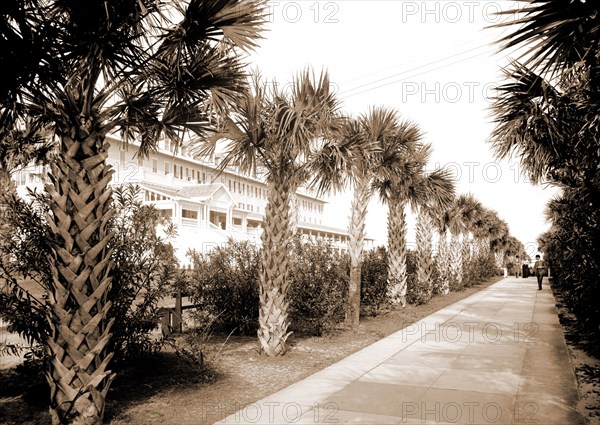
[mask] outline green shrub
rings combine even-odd
[[[230,240],[227,245],[218,247],[208,253],[189,252],[193,262],[193,270],[190,282],[190,295],[194,303],[199,306],[193,317],[201,328],[211,324],[213,330],[245,335],[251,335],[256,334],[258,317],[258,290],[259,250],[255,245],[247,241],[238,242]]]
[[[289,277],[291,284],[289,294],[291,324],[290,329],[298,333],[317,336],[334,329],[344,318],[348,290],[349,270],[349,258],[346,254],[342,254],[323,242],[301,242],[298,238],[294,243],[291,257]]]
[[[31,346],[42,343],[50,332],[45,314],[46,302],[44,295],[50,284],[50,272],[48,266],[48,258],[52,254],[48,242],[51,236],[48,228],[45,223],[43,206],[38,202],[25,202],[13,194],[7,195],[3,198],[3,205],[1,210],[0,255],[0,318],[8,324],[8,331],[19,334]]]
[[[116,318],[111,331],[113,335],[110,342],[110,349],[114,350],[116,362],[139,358],[146,354],[155,352],[160,349],[161,343],[151,336],[151,332],[158,327],[160,318],[159,301],[173,291],[173,287],[178,280],[180,272],[172,245],[157,235],[157,226],[165,226],[168,230],[170,222],[159,214],[158,210],[152,206],[143,205],[137,200],[140,193],[139,187],[130,185],[114,188],[114,205],[117,213],[111,224],[117,231],[109,246],[114,249],[112,274],[113,280],[108,296],[112,303],[108,318]]]
[[[430,299],[429,291],[424,282],[422,284],[418,284],[416,275],[418,258],[416,251],[408,249],[407,252],[407,303],[414,305],[418,305],[426,303]]]
[[[114,265],[111,272],[113,279],[108,298],[112,303],[107,317],[115,319],[109,347],[114,352],[116,361],[121,361],[156,350],[159,346],[149,333],[158,326],[158,300],[169,292],[177,271],[177,263],[171,245],[157,236],[155,225],[161,223],[157,210],[149,206],[143,206],[137,199],[141,189],[136,186],[123,186],[114,190],[114,205],[116,214],[109,224],[116,233],[110,244]],[[8,323],[10,330],[18,333],[33,344],[45,344],[49,331],[45,316],[46,296],[51,280],[49,262],[52,252],[48,243],[51,235],[44,217],[45,194],[34,194],[34,200],[27,202],[14,197],[7,201],[3,212],[4,224],[11,231],[4,233],[1,241],[2,263],[0,275],[0,317]],[[35,285],[43,294],[36,297],[28,292],[25,284]]]
[[[364,252],[361,273],[361,313],[368,316],[375,316],[386,307],[388,291],[388,270],[387,249],[383,246]]]

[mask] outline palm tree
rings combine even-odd
[[[571,2],[540,0],[522,9],[507,12],[520,18],[502,25],[520,25],[499,41],[502,48],[526,47],[526,53],[510,64],[505,71],[508,81],[497,88],[498,94],[493,105],[496,127],[490,140],[497,158],[518,157],[524,170],[534,183],[553,182],[561,186],[576,187],[588,185],[596,194],[600,194],[600,186],[595,182],[596,164],[594,158],[598,143],[595,129],[599,119],[597,98],[600,94],[600,68],[598,62],[600,47],[600,8],[598,2],[578,1]]]
[[[416,231],[415,237],[416,241],[417,264],[415,285],[424,290],[422,302],[427,302],[433,294],[433,274],[434,270],[433,251],[434,218],[450,205],[455,195],[454,182],[447,170],[440,169],[428,174],[424,173],[420,178],[416,178],[416,184],[423,187],[416,190],[420,195],[413,200],[417,214]]]
[[[445,295],[449,293],[451,288],[456,286],[460,281],[461,255],[459,237],[464,228],[464,222],[462,221],[461,210],[456,198],[449,206],[438,213],[434,218],[434,226],[438,234],[438,247],[436,257],[436,266],[438,271],[439,281],[439,286],[438,291]]]
[[[379,178],[376,183],[381,200],[388,204],[388,265],[389,295],[391,304],[404,307],[406,303],[407,282],[406,261],[406,239],[407,229],[405,208],[407,204],[418,205],[418,201],[423,199],[422,188],[418,183],[431,154],[431,145],[421,143],[422,133],[417,125],[406,120],[399,126],[398,135],[393,144],[395,150],[401,149],[397,159],[390,173]]]
[[[300,186],[308,183],[324,191],[330,184],[336,186],[342,174],[330,171],[331,164],[340,165],[339,157],[334,154],[342,152],[337,144],[333,147],[331,143],[334,126],[339,120],[337,113],[337,102],[329,86],[329,77],[325,71],[317,78],[309,69],[295,76],[288,92],[284,92],[275,84],[270,88],[256,72],[253,77],[252,90],[247,92],[230,115],[224,118],[221,130],[210,145],[206,146],[203,152],[210,153],[219,148],[218,143],[224,140],[224,156],[220,165],[222,169],[229,165],[237,166],[242,173],[263,173],[268,189],[262,238],[261,269],[259,280],[259,325],[258,336],[261,352],[271,356],[279,356],[285,354],[289,328],[287,294],[290,283],[288,276],[288,262],[292,232],[290,224],[290,199]],[[329,179],[320,179],[320,175],[328,175]]]
[[[462,278],[467,286],[478,282],[474,281],[479,277],[476,273],[475,265],[478,260],[478,242],[475,235],[477,231],[477,227],[484,209],[483,205],[470,193],[465,195],[461,195],[463,208],[461,209],[463,220],[466,224],[465,231],[462,236],[462,247],[461,251],[463,267],[462,270]]]
[[[464,285],[464,271],[471,257],[471,251],[470,240],[474,225],[482,207],[480,203],[470,194],[461,194],[455,201],[453,206],[455,218],[454,227],[452,234],[451,251],[451,262],[450,266],[453,282],[460,287]]]
[[[192,136],[203,137],[211,127],[215,110],[226,108],[244,89],[242,50],[255,48],[265,17],[264,1],[209,0],[173,1],[157,2],[153,0],[87,1],[22,0],[11,4],[0,20],[1,37],[0,64],[11,72],[0,88],[0,127],[20,125],[28,120],[38,121],[57,146],[57,160],[52,163],[49,183],[46,187],[50,199],[48,220],[53,236],[52,284],[48,291],[48,321],[52,330],[45,346],[49,359],[46,375],[50,386],[52,423],[101,423],[105,405],[105,398],[114,375],[107,367],[112,356],[107,350],[112,322],[107,319],[111,303],[107,297],[111,284],[111,252],[107,247],[113,235],[106,229],[113,212],[109,185],[113,172],[107,162],[106,134],[121,131],[125,141],[134,138],[141,142],[140,155],[146,155],[164,135],[179,144]]]
[[[394,110],[383,107],[372,107],[367,113],[362,115],[357,119],[349,119],[341,129],[339,137],[343,140],[349,141],[356,140],[353,165],[350,171],[350,180],[354,187],[348,231],[349,236],[348,249],[350,260],[350,270],[346,325],[354,329],[358,326],[360,318],[360,305],[362,258],[364,245],[366,218],[368,205],[372,195],[374,178],[383,171],[382,167],[390,166],[380,147],[386,144],[385,140],[394,137],[398,128],[398,115]]]

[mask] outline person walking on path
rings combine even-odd
[[[522,276],[522,268],[521,261],[519,255],[516,255],[515,260],[515,277],[518,278]]]
[[[542,285],[543,277],[546,275],[547,271],[547,263],[543,260],[541,258],[539,254],[535,256],[536,260],[534,266],[535,272],[537,279],[538,285],[538,289],[541,290],[542,289]]]

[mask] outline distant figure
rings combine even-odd
[[[542,289],[542,285],[543,277],[546,275],[547,271],[547,263],[543,260],[541,259],[540,255],[536,255],[536,260],[534,266],[535,274],[537,278],[538,285],[538,289],[540,290]]]
[[[521,261],[519,255],[516,255],[515,260],[515,277],[518,278],[522,276],[522,272]]]
[[[528,278],[530,275],[530,270],[529,265],[527,262],[523,262],[522,268],[522,272],[523,278]]]

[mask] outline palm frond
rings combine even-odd
[[[500,44],[502,49],[527,46],[526,50],[521,57],[531,68],[540,68],[542,73],[559,71],[578,61],[596,61],[595,55],[600,39],[600,6],[598,2],[577,0],[520,0],[530,4],[526,7],[513,9],[500,14],[516,16],[516,19],[497,24],[498,27],[519,26],[516,30],[501,39]]]

